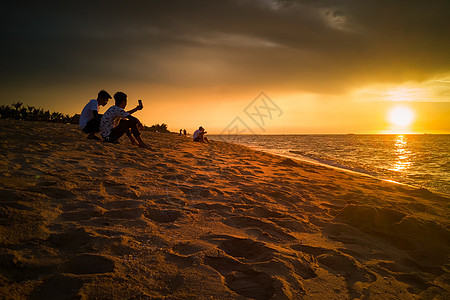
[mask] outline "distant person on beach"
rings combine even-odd
[[[184,136],[186,137],[187,136],[187,132],[185,128],[183,131]]]
[[[182,129],[180,129],[179,136],[182,136]]]
[[[88,134],[87,138],[90,139],[100,140],[101,139],[95,135],[100,131],[100,124],[102,115],[98,113],[100,106],[105,106],[111,97],[109,93],[102,89],[98,94],[97,99],[93,99],[88,102],[83,109],[81,113],[79,121],[79,125],[81,129],[84,133]]]
[[[209,143],[208,139],[204,135],[207,133],[204,128],[200,126],[199,129],[194,132],[193,137],[193,141],[198,142],[205,142]]]
[[[142,101],[140,99],[138,106],[128,112],[124,110],[127,104],[127,95],[122,92],[118,92],[114,95],[115,105],[109,108],[102,117],[100,125],[100,133],[106,142],[114,143],[118,143],[118,140],[125,134],[128,136],[132,144],[136,144],[136,139],[139,147],[148,148],[148,146],[142,141],[139,129],[143,127],[140,121],[130,114],[143,109]]]

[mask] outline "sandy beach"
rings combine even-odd
[[[153,151],[132,146],[125,137],[119,145],[87,140],[76,125],[0,120],[0,299],[345,299],[450,299],[450,265],[449,196],[352,173],[260,152],[242,146],[215,141],[210,144],[200,144],[174,134],[143,133],[143,139],[151,144]]]

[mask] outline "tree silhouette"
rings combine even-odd
[[[18,101],[12,103],[11,106],[3,105],[0,106],[0,119],[10,119],[30,121],[42,121],[58,123],[63,123],[78,124],[79,122],[80,115],[76,114],[72,116],[58,112],[51,112],[48,110],[44,110],[44,109],[26,105],[25,107],[22,102]],[[155,124],[150,127],[144,126],[144,130],[155,132],[166,133],[171,133],[168,129],[168,125],[164,123],[160,124]]]
[[[154,132],[166,133],[170,133],[170,131],[168,129],[168,125],[164,123],[160,124],[155,124],[150,127],[144,126],[144,130]]]
[[[43,121],[59,123],[65,123],[78,124],[79,117],[75,115],[71,117],[69,115],[65,115],[59,112],[50,112],[49,110],[45,110],[41,108],[36,108],[32,106],[23,106],[23,103],[18,101],[19,102],[14,102],[9,106],[4,105],[0,106],[0,119],[11,119],[31,121]]]
[[[20,110],[18,109],[24,104],[20,102],[13,102],[12,105],[16,110],[16,111]]]

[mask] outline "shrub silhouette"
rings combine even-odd
[[[160,124],[162,125],[156,124],[152,125],[151,127],[145,126],[144,125],[144,130],[154,132],[166,133],[170,133],[170,131],[168,129],[168,125],[164,123]]]
[[[32,106],[23,106],[23,102],[13,102],[11,106],[4,105],[0,106],[0,119],[10,119],[32,121],[42,121],[58,123],[66,123],[77,124],[78,120],[77,114],[71,117],[67,114],[63,114],[58,112],[50,112],[49,110],[45,110],[41,108],[36,108]]]

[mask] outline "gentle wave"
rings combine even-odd
[[[427,188],[436,191],[450,194],[450,135],[247,135],[233,136],[232,142],[245,145],[256,149],[290,157],[323,164],[398,182]],[[228,136],[211,136],[212,139],[227,140]]]
[[[379,175],[375,172],[367,169],[362,166],[357,166],[347,165],[343,162],[332,160],[322,157],[318,156],[314,154],[306,153],[301,151],[289,150],[289,153],[292,153],[309,159],[326,165],[335,167],[348,170],[373,176]]]

